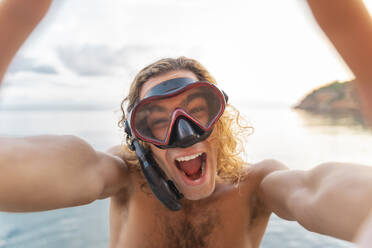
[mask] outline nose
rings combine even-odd
[[[176,136],[175,143],[178,147],[185,148],[191,146],[196,143],[200,141],[200,135],[198,131],[199,128],[194,125],[185,119],[181,118],[177,120],[176,131]]]

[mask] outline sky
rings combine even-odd
[[[316,24],[305,2],[300,0],[263,0],[259,1],[247,0],[232,0],[228,2],[220,0],[80,0],[55,0],[48,14],[26,42],[13,61],[4,80],[0,95],[0,105],[4,108],[118,108],[121,100],[128,93],[129,84],[140,69],[160,58],[167,57],[187,56],[197,59],[209,70],[229,96],[233,104],[244,105],[290,106],[296,104],[306,93],[319,86],[335,80],[350,80],[353,76],[344,64]],[[372,0],[365,0],[367,6],[371,5]]]

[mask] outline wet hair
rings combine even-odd
[[[246,124],[246,121],[241,116],[239,111],[234,107],[227,103],[224,113],[217,122],[213,132],[209,139],[217,144],[217,170],[218,180],[238,183],[245,174],[245,165],[247,164],[244,160],[242,154],[244,153],[243,140],[246,137],[252,132],[253,128]],[[196,60],[185,57],[179,57],[177,58],[165,58],[157,61],[143,68],[135,77],[131,85],[128,96],[124,98],[121,105],[122,116],[118,126],[122,127],[126,118],[126,114],[131,111],[139,100],[140,91],[143,85],[150,79],[170,72],[183,70],[193,72],[200,81],[207,81],[216,85],[216,81],[208,71]],[[135,165],[138,169],[140,164],[133,153],[133,157],[126,158],[126,162],[130,165]],[[143,143],[146,149],[149,149],[149,146]],[[123,149],[127,149],[125,144]]]

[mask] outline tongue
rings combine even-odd
[[[179,162],[180,166],[182,169],[186,174],[186,175],[190,176],[197,173],[200,170],[202,163],[201,155],[196,158],[188,161]]]

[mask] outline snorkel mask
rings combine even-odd
[[[146,152],[138,140],[151,143],[162,149],[174,148],[178,147],[183,148],[189,147],[208,138],[212,132],[215,124],[223,113],[227,102],[227,95],[214,84],[204,81],[197,81],[191,78],[176,78],[160,83],[147,92],[143,99],[137,103],[128,115],[128,119],[125,122],[125,130],[127,134],[127,143],[130,149],[135,150],[145,176],[155,196],[167,206],[170,210],[178,210],[182,207],[179,201],[183,196],[177,189],[171,180],[166,180],[165,174],[156,163],[149,152]]]

